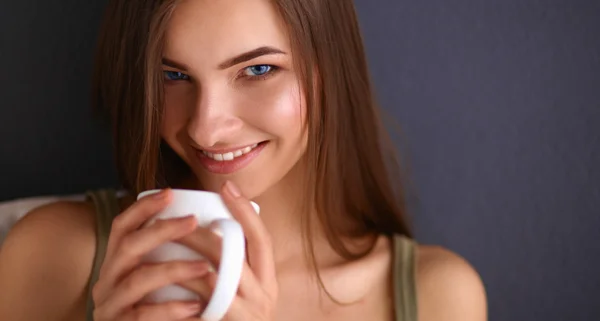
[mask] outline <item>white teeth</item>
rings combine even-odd
[[[218,161],[230,161],[236,158],[248,153],[258,146],[258,144],[253,144],[252,146],[248,146],[244,148],[235,151],[222,154],[214,154],[209,152],[203,151],[201,152],[208,157]]]

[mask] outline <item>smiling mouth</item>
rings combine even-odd
[[[258,143],[237,150],[224,153],[213,153],[202,150],[201,149],[202,154],[203,154],[209,158],[210,158],[217,161],[231,161],[237,158],[249,153],[253,150],[260,144],[262,144],[263,143]]]
[[[210,172],[217,174],[231,174],[245,167],[255,159],[269,142],[270,141],[264,141],[262,142],[232,150],[214,151],[196,150],[197,159],[204,168]]]

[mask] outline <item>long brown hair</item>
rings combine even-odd
[[[307,167],[306,206],[315,209],[330,244],[344,258],[351,260],[365,256],[374,246],[358,253],[349,249],[342,238],[400,234],[411,237],[411,232],[407,223],[405,198],[401,173],[388,136],[380,119],[369,76],[366,57],[352,0],[272,0],[274,5],[287,25],[296,69],[307,101],[307,114],[308,144],[305,156]],[[162,106],[162,75],[160,67],[165,28],[178,0],[110,0],[101,29],[95,67],[93,94],[94,104],[108,111],[113,124],[114,142],[118,171],[124,187],[135,193],[148,189],[169,186],[186,175],[191,175],[189,168],[161,139],[159,129]],[[316,264],[312,241],[310,215],[305,215],[305,246],[315,268]]]

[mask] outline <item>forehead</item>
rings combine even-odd
[[[177,5],[168,23],[166,32],[165,55],[185,62],[189,65],[199,64],[209,62],[220,63],[224,59],[264,46],[273,46],[289,53],[289,43],[285,27],[273,5],[270,0],[182,0]]]

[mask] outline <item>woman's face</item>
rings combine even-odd
[[[306,132],[303,128],[305,109],[300,86],[293,68],[291,50],[285,26],[268,0],[184,0],[179,2],[168,24],[163,60],[165,109],[161,132],[162,137],[190,167],[205,189],[215,191],[228,179],[234,181],[248,198],[257,197],[282,179],[298,162],[306,148]]]

